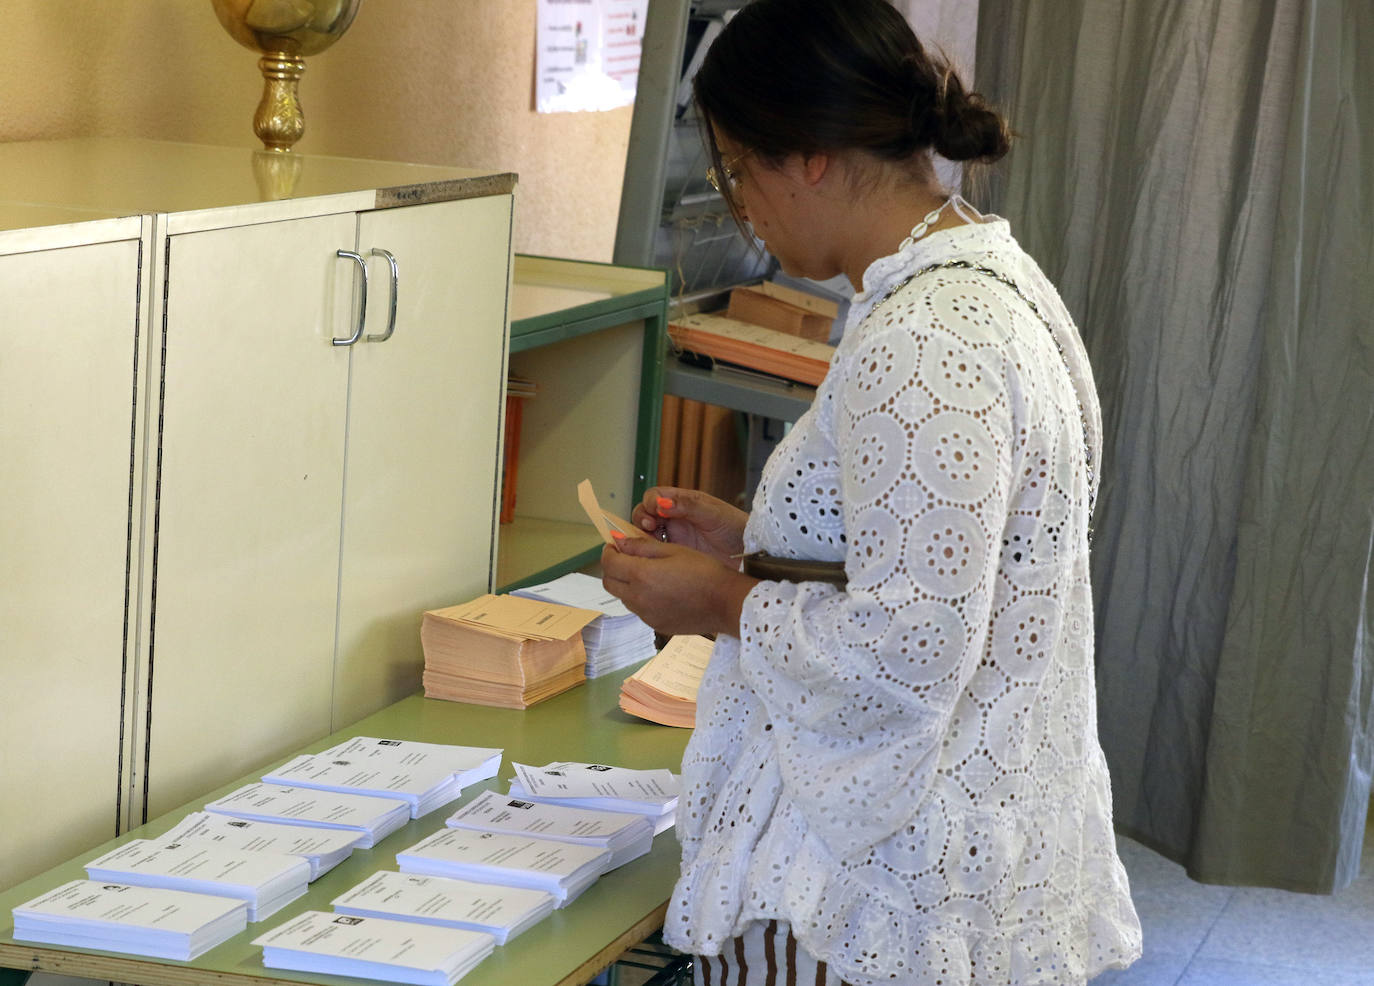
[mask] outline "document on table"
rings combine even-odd
[[[263,821],[353,830],[363,833],[362,848],[370,848],[387,835],[406,824],[411,816],[410,804],[403,800],[262,783],[248,785],[204,806],[207,812]]]
[[[134,839],[85,864],[88,878],[236,898],[248,901],[248,921],[253,922],[266,917],[306,893],[310,869],[308,862],[298,856],[275,853],[238,852],[207,842],[166,843],[152,840]]]
[[[570,762],[560,762],[537,767],[517,763],[512,765],[524,792],[532,797],[573,798],[601,798],[650,803],[658,803],[668,798],[675,798],[679,791],[679,778],[667,769],[639,770],[605,765]]]
[[[87,880],[74,880],[13,909],[14,939],[188,961],[247,928],[248,904],[242,899],[160,888]]]
[[[503,751],[499,749],[447,745],[356,736],[320,753],[301,755],[263,776],[263,782],[341,792],[405,799],[411,807],[411,817],[419,817],[458,798],[464,787],[497,775]]]
[[[544,891],[442,877],[386,871],[380,871],[331,902],[336,912],[399,919],[486,932],[493,935],[501,945],[552,913],[557,903],[553,895]]]
[[[613,869],[648,852],[652,846],[654,826],[648,819],[640,815],[524,800],[488,791],[458,809],[446,822],[447,826],[479,831],[521,834],[609,849],[614,854],[606,870]]]
[[[263,947],[263,963],[265,967],[433,986],[450,986],[494,951],[495,937],[481,932],[354,915],[308,911],[254,940],[253,944]]]
[[[395,855],[401,871],[543,890],[552,894],[561,908],[574,900],[605,871],[612,857],[608,849],[514,835],[445,828]]]
[[[239,852],[272,852],[300,856],[310,864],[310,881],[314,880],[349,856],[355,846],[359,846],[365,837],[360,831],[258,821],[205,812],[192,812],[160,838],[165,842],[207,841]]]

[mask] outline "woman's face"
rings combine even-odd
[[[721,158],[735,178],[733,195],[742,216],[787,274],[824,280],[838,272],[830,269],[824,258],[822,229],[811,209],[814,190],[804,179],[804,167],[799,155],[795,155],[776,167],[722,134],[717,140]]]

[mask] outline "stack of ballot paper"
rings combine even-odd
[[[580,630],[598,616],[597,612],[507,595],[486,595],[464,604],[424,613],[420,632],[425,662],[422,680],[427,697],[486,705],[522,709],[561,693],[585,680],[585,653]]]
[[[606,868],[607,872],[648,852],[655,834],[654,826],[645,816],[557,804],[529,801],[487,791],[460,808],[446,820],[448,827],[532,836],[603,848],[612,851],[612,857]]]
[[[164,842],[208,841],[234,851],[283,853],[304,858],[310,866],[310,882],[342,862],[363,839],[362,833],[352,830],[271,823],[203,812],[192,812],[159,839]]]
[[[207,842],[166,843],[162,841],[135,839],[84,865],[89,879],[235,898],[247,901],[249,923],[265,918],[306,893],[310,870],[309,864],[301,857],[277,853],[238,852]]]
[[[363,836],[357,845],[362,848],[371,848],[378,842],[407,823],[411,817],[410,804],[404,800],[263,783],[248,785],[204,806],[207,812],[254,820],[355,831]]]
[[[514,763],[515,776],[510,781],[509,795],[523,800],[641,815],[649,819],[656,834],[673,826],[681,779],[666,769],[640,770],[596,764],[560,762],[537,767]]]
[[[604,589],[600,580],[584,573],[570,573],[550,582],[513,590],[513,595],[595,611],[602,614],[582,629],[582,639],[586,655],[585,677],[594,678],[652,657],[655,652],[654,632],[647,624],[628,610],[623,603]]]
[[[301,755],[263,776],[263,782],[406,800],[415,819],[457,799],[465,786],[497,775],[503,750],[365,737],[356,737],[316,754]]]
[[[556,899],[545,891],[390,871],[379,871],[362,883],[332,901],[335,912],[397,919],[484,932],[492,935],[501,946],[555,910]]]
[[[308,911],[253,941],[263,948],[263,963],[265,967],[378,980],[436,986],[450,986],[494,951],[495,940],[490,934],[372,917]]]
[[[74,880],[13,909],[13,939],[189,961],[247,928],[248,906],[242,899],[102,881]]]
[[[622,682],[618,706],[626,712],[650,721],[672,726],[693,728],[695,724],[696,696],[715,642],[705,637],[694,635],[678,635],[671,638],[656,656]]]
[[[612,857],[610,850],[544,839],[452,828],[444,828],[396,855],[398,866],[404,872],[431,875],[545,891],[553,895],[560,908],[572,902],[606,870]]]

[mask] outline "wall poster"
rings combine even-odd
[[[535,104],[537,112],[557,112],[612,109],[633,104],[641,55],[642,35],[649,0],[538,0]]]

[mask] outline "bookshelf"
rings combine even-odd
[[[666,274],[661,270],[516,254],[511,291],[510,373],[534,381],[538,393],[523,402],[515,474],[514,520],[499,526],[496,583],[498,592],[538,582],[584,567],[598,559],[602,543],[578,505],[575,488],[580,479],[590,478],[604,507],[627,517],[646,488],[655,483],[663,384],[663,359],[668,297]]]

